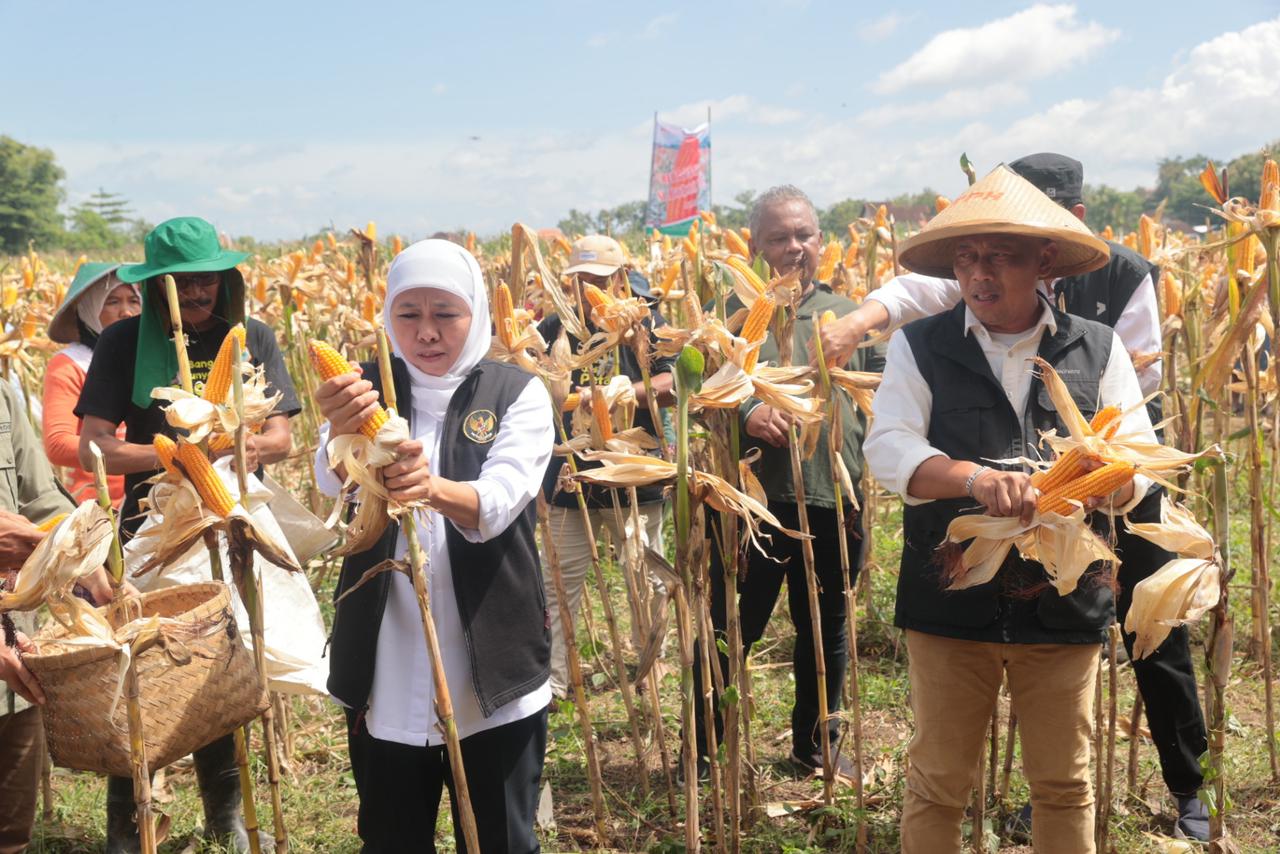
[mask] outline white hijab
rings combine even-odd
[[[412,396],[415,413],[436,420],[442,420],[454,391],[490,349],[491,337],[488,297],[482,273],[476,259],[461,246],[443,239],[428,239],[410,245],[394,258],[388,272],[383,314],[384,328],[392,330],[392,307],[397,295],[416,288],[436,288],[458,296],[470,307],[472,322],[462,351],[444,376],[431,376],[416,368],[405,356],[392,334],[389,338],[393,352],[405,362],[412,382]]]
[[[119,280],[114,273],[110,273],[90,286],[78,299],[76,305],[77,316],[90,330],[100,335],[103,329],[100,316],[106,301],[112,291],[124,283]],[[135,295],[139,293],[137,285],[130,285]]]

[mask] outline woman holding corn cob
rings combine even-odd
[[[483,359],[490,346],[488,298],[479,265],[465,249],[444,240],[425,240],[397,255],[388,272],[384,320],[392,345],[395,398],[412,436],[397,447],[399,458],[381,473],[392,502],[425,502],[416,519],[426,560],[427,585],[482,851],[538,851],[533,826],[546,739],[550,640],[534,532],[534,503],[554,442],[552,403],[543,384],[515,366]],[[332,633],[329,690],[347,710],[352,767],[360,799],[358,830],[366,852],[433,851],[437,813],[443,786],[454,789],[435,707],[435,688],[417,600],[411,580],[401,573],[382,573],[357,587],[365,572],[388,559],[404,559],[408,543],[394,519],[375,545],[344,560]],[[373,364],[356,370],[330,350],[315,398],[327,420],[316,457],[317,482],[331,496],[339,493],[344,472],[331,472],[327,447],[330,437],[361,432],[370,419],[379,418],[381,377]],[[454,823],[459,850],[464,844],[455,806]]]
[[[904,244],[900,259],[908,269],[929,275],[956,275],[964,302],[949,312],[911,324],[893,336],[866,446],[868,463],[879,482],[904,496],[904,544],[895,620],[907,633],[914,726],[901,828],[903,852],[960,852],[963,815],[1001,683],[1007,677],[1021,736],[1024,771],[1031,789],[1033,846],[1039,853],[1095,851],[1093,794],[1088,777],[1098,647],[1115,616],[1108,570],[1091,569],[1072,593],[1062,597],[1048,582],[1043,566],[1013,555],[992,579],[960,590],[947,590],[947,565],[934,553],[953,519],[976,509],[1029,522],[1039,512],[1076,513],[1075,504],[1048,507],[1020,463],[1045,430],[1067,430],[1040,380],[1029,373],[1028,358],[1037,355],[1055,369],[1083,412],[1116,406],[1122,433],[1155,442],[1133,365],[1112,328],[1057,311],[1037,293],[1038,280],[1094,270],[1107,261],[1107,246],[1033,185],[1000,166]],[[1149,484],[1124,465],[1086,472],[1084,466],[1072,488],[1050,494],[1116,514],[1130,510]],[[1110,520],[1097,513],[1094,528],[1105,532]]]
[[[159,401],[152,399],[152,388],[177,385],[177,361],[162,276],[174,276],[193,379],[202,386],[230,329],[244,319],[250,358],[263,365],[270,387],[283,395],[274,414],[268,417],[260,433],[246,437],[247,465],[256,470],[260,465],[284,459],[292,448],[288,417],[301,411],[271,328],[253,318],[244,318],[244,281],[236,266],[247,254],[222,249],[213,226],[200,218],[186,217],[165,221],[145,236],[145,263],[121,267],[116,274],[123,283],[142,282],[142,313],[105,328],[97,343],[75,414],[83,419],[79,455],[83,467],[92,468],[90,442],[101,447],[108,474],[125,475],[125,496],[120,515],[123,536],[130,537],[143,522],[138,502],[161,467],[152,443],[156,434],[172,434]],[[222,840],[241,853],[250,849],[240,810],[240,789],[232,736],[228,734],[193,754],[204,809],[206,836]],[[107,851],[111,854],[138,851],[131,779],[111,777],[107,786]],[[115,436],[122,422],[127,429],[123,441]]]

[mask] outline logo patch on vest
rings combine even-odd
[[[472,441],[481,444],[492,442],[496,435],[496,416],[491,410],[481,409],[470,412],[464,420],[462,429],[465,436]]]

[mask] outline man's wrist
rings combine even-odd
[[[970,474],[966,480],[964,485],[965,493],[969,498],[973,498],[974,494],[973,490],[980,478],[992,470],[989,466],[983,465],[978,465]]]

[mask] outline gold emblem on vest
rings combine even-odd
[[[482,444],[492,442],[496,435],[496,416],[491,410],[481,409],[469,413],[463,421],[463,433],[471,441]]]

